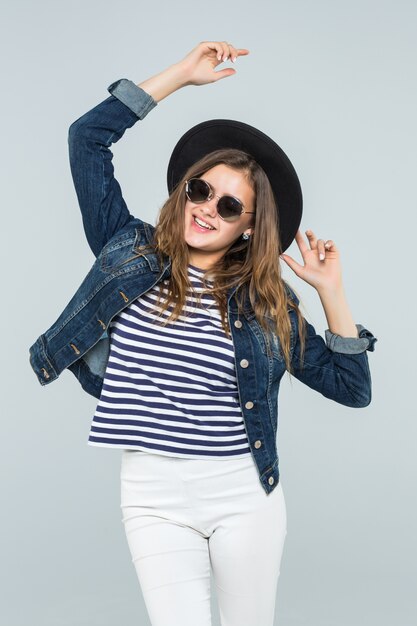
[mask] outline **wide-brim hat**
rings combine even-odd
[[[202,157],[215,150],[226,148],[236,148],[248,153],[252,156],[263,169],[270,182],[275,198],[278,210],[282,252],[286,250],[294,239],[300,224],[302,215],[302,194],[300,182],[291,161],[279,145],[263,132],[252,126],[239,121],[227,119],[213,119],[199,123],[188,130],[179,140],[174,148],[168,165],[167,178],[169,194],[182,178],[189,167]]]

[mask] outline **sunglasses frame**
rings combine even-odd
[[[228,222],[233,222],[238,220],[243,213],[255,214],[255,212],[244,211],[244,204],[237,198],[229,194],[224,194],[223,196],[219,196],[215,194],[213,188],[209,182],[202,178],[195,176],[185,181],[185,192],[188,199],[192,202],[196,204],[201,204],[207,201],[209,201],[215,196],[219,199],[216,205],[216,209],[217,213],[222,220]],[[208,186],[209,192],[208,197],[200,201],[191,200],[188,194],[188,185],[189,181],[196,179],[202,181]],[[226,218],[221,215],[218,209],[218,206],[220,199],[225,197],[233,198],[241,207],[241,212],[235,216],[232,216],[232,218]]]

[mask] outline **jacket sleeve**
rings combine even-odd
[[[115,233],[134,217],[129,212],[123,197],[120,186],[114,175],[112,160],[113,155],[109,147],[122,137],[126,129],[132,127],[138,120],[142,120],[157,104],[153,97],[128,79],[121,79],[108,86],[110,96],[71,124],[68,135],[70,168],[82,216],[84,229],[88,243],[95,256],[98,256],[102,248]]]
[[[301,344],[298,336],[298,323],[295,324],[295,337],[292,358],[293,375],[299,380],[311,388],[319,392],[324,396],[346,406],[358,408],[368,406],[372,398],[372,384],[367,351],[374,351],[374,345],[377,339],[370,331],[360,324],[355,324],[359,334],[357,338],[340,336],[326,329],[325,334],[325,341],[316,331],[313,325],[306,320],[306,338],[303,367],[300,360]],[[293,298],[298,304],[298,298]]]

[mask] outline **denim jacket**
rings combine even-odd
[[[171,261],[166,256],[161,270],[154,251],[134,257],[138,247],[152,242],[154,227],[129,213],[118,183],[114,176],[110,146],[121,138],[126,130],[145,117],[157,104],[150,95],[129,80],[121,79],[108,87],[110,96],[71,124],[69,131],[69,150],[71,170],[81,211],[85,233],[96,260],[76,292],[59,317],[30,347],[30,363],[41,385],[46,385],[57,379],[63,370],[68,369],[75,375],[86,392],[99,399],[109,353],[109,338],[107,330],[113,317],[137,298],[170,275]],[[247,299],[240,313],[234,296],[236,288],[231,288],[227,296],[228,317],[235,353],[236,374],[241,408],[249,444],[262,486],[268,495],[279,483],[279,461],[277,449],[278,395],[281,380],[287,369],[276,337],[268,351],[264,332]],[[349,407],[366,407],[371,401],[371,380],[367,351],[373,351],[377,338],[360,324],[356,324],[359,337],[345,338],[326,330],[324,340],[307,321],[307,330],[304,368],[300,368],[300,351],[297,315],[290,308],[291,332],[291,360],[295,377],[327,398]],[[300,302],[292,290],[285,282],[289,294],[296,303]]]

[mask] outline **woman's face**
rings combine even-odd
[[[224,164],[219,164],[209,170],[201,177],[211,184],[215,195],[210,200],[197,204],[192,202],[187,198],[185,208],[185,240],[189,248],[189,263],[205,270],[222,257],[234,241],[244,233],[252,235],[253,230],[249,225],[254,216],[243,212],[237,221],[227,222],[220,218],[217,212],[216,206],[219,198],[216,196],[231,195],[237,198],[243,203],[245,211],[253,212],[255,208],[255,194],[242,172],[233,169]],[[215,228],[209,230],[198,225],[195,221],[195,217]]]

